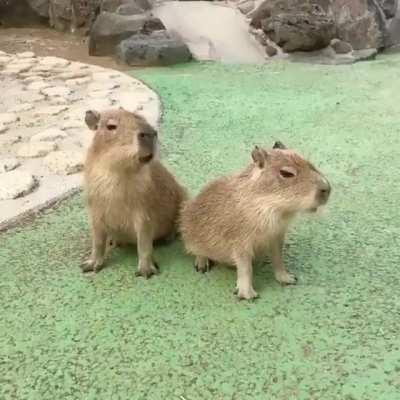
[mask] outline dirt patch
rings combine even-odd
[[[131,70],[133,68],[116,63],[111,57],[97,57],[89,56],[87,42],[88,38],[56,31],[49,28],[36,27],[34,28],[4,28],[0,29],[0,50],[9,53],[16,53],[28,51],[32,51],[38,56],[57,56],[72,61],[79,61],[85,63],[97,65],[122,71]]]

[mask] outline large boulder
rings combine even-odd
[[[49,6],[50,26],[56,29],[61,31],[65,31],[71,29],[71,23],[73,15],[72,14],[72,0],[51,0]]]
[[[27,0],[27,2],[30,8],[40,17],[48,18],[49,16],[49,6],[50,0]]]
[[[117,56],[120,61],[132,66],[137,65],[168,65],[187,62],[191,60],[192,56],[189,49],[185,43],[178,38],[170,36],[165,30],[160,32],[154,32],[150,35],[137,34],[121,42],[117,48]]]
[[[101,56],[111,55],[115,54],[115,48],[121,41],[130,37],[135,34],[149,34],[154,31],[165,29],[165,28],[161,21],[157,18],[150,17],[144,14],[127,16],[113,13],[103,12],[98,17],[93,25],[90,33],[89,46],[89,54]]]
[[[375,48],[379,49],[385,46],[387,42],[387,16],[392,15],[397,4],[398,0],[265,0],[260,2],[256,9],[250,13],[251,25],[256,28],[261,28],[275,41],[288,51],[299,50],[314,50],[328,44],[331,39],[335,37],[347,42],[356,50],[360,49]]]
[[[388,28],[388,32],[386,46],[389,47],[393,47],[391,46],[398,48],[400,45],[400,8],[399,10],[395,16],[390,22]]]
[[[102,12],[115,12],[122,6],[128,6],[132,8],[135,7],[142,10],[148,10],[152,7],[151,6],[148,0],[101,0],[101,6],[100,8]]]
[[[332,0],[332,11],[336,22],[338,38],[350,43],[355,50],[371,48],[375,48],[379,49],[384,47],[386,40],[386,25],[385,16],[381,8],[375,0]]]
[[[321,5],[314,2],[291,0],[266,0],[253,15],[251,23],[253,27],[260,28],[266,33],[269,38],[281,47],[287,52],[298,51],[311,51],[320,49],[326,47],[335,36],[335,25],[333,19]]]
[[[46,17],[48,17],[48,11],[46,12],[46,7],[48,9],[48,0],[0,0],[0,26],[11,27],[11,26],[20,27],[40,24],[44,22]]]
[[[140,14],[144,12],[144,10],[134,3],[132,4],[123,4],[118,7],[116,11],[117,14],[124,15],[133,15]]]
[[[78,28],[85,27],[90,27],[92,20],[96,17],[100,10],[99,6],[100,4],[100,0],[49,0],[49,22],[51,27],[61,31],[69,31],[74,32],[78,30]]]
[[[388,18],[392,18],[395,16],[398,6],[398,0],[377,0],[378,5],[379,4],[383,11],[387,19]]]

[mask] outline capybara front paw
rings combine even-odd
[[[143,264],[144,265],[139,264],[138,270],[135,274],[135,276],[140,277],[145,277],[143,278],[148,279],[150,278],[154,275],[159,274],[160,270],[158,264],[154,262],[153,263]]]
[[[103,264],[103,260],[95,260],[91,258],[90,258],[82,262],[81,266],[82,272],[86,273],[87,272],[95,272],[95,273],[99,272],[102,268]]]
[[[258,294],[252,287],[248,287],[240,288],[240,287],[236,289],[236,293],[239,300],[246,299],[244,300],[249,300],[253,299],[258,298]]]
[[[197,256],[195,260],[194,266],[196,271],[199,272],[203,273],[208,272],[210,271],[213,265],[213,262],[209,259],[205,257],[203,257]]]
[[[280,283],[285,285],[289,285],[296,284],[297,282],[297,277],[293,274],[290,273],[286,271],[280,271],[282,272],[277,272],[275,275],[275,279]]]

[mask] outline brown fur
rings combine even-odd
[[[197,197],[185,204],[182,210],[180,228],[187,251],[196,256],[196,268],[202,272],[208,270],[211,260],[223,263],[237,265],[237,287],[239,297],[249,299],[257,296],[252,285],[252,261],[258,255],[262,255],[266,249],[270,252],[276,279],[282,283],[295,283],[295,277],[288,273],[282,260],[282,249],[285,235],[291,219],[299,212],[315,211],[319,206],[327,202],[331,188],[328,182],[313,165],[294,152],[285,148],[281,143],[277,143],[274,148],[268,151],[257,147],[252,151],[253,163],[243,171],[230,177],[222,177],[208,184]]]
[[[87,154],[84,174],[89,213],[91,218],[93,241],[92,256],[85,262],[84,271],[98,271],[103,265],[107,241],[122,243],[137,243],[139,261],[138,274],[147,277],[157,272],[158,268],[152,257],[153,242],[158,239],[171,237],[176,230],[176,223],[181,203],[186,197],[185,191],[177,182],[173,176],[156,158],[157,132],[141,117],[122,109],[103,112],[101,115],[94,111],[87,112],[85,120],[88,126],[96,132]]]

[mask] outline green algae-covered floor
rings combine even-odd
[[[268,264],[257,266],[254,285],[261,297],[253,303],[238,302],[232,294],[235,280],[234,271],[221,267],[204,276],[193,271],[191,258],[185,255],[180,242],[157,248],[156,255],[163,274],[148,281],[135,277],[136,257],[134,249],[118,249],[113,255],[107,268],[95,277],[81,275],[79,262],[89,246],[87,219],[81,195],[73,198],[27,227],[13,230],[0,236],[0,399],[52,400],[56,399],[231,400],[261,399],[272,400],[387,400],[400,398],[399,200],[400,136],[400,56],[384,56],[373,62],[337,67],[278,63],[265,66],[231,66],[196,64],[164,69],[153,69],[134,73],[160,93],[165,108],[162,128],[163,154],[169,165],[194,194],[206,180],[243,167],[249,161],[251,148],[255,143],[269,145],[279,139],[312,159],[328,176],[334,189],[329,207],[321,218],[301,218],[294,227],[286,248],[287,266],[300,278],[297,286],[283,288],[274,281]]]

